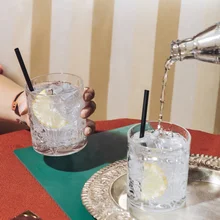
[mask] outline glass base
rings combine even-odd
[[[70,155],[76,153],[80,151],[86,146],[88,142],[87,140],[84,140],[73,146],[69,146],[61,147],[63,146],[57,147],[52,147],[33,146],[33,149],[38,153],[47,156],[57,157],[61,156],[65,156]]]
[[[129,200],[128,199],[127,204],[128,210],[132,216],[138,220],[145,220],[149,218],[150,219],[155,219],[153,218],[160,219],[165,219],[166,214],[164,213],[170,213],[168,212],[173,211],[181,208],[185,206],[186,205],[186,201],[187,200],[183,199],[177,203],[173,206],[168,208],[159,208],[161,209],[155,208],[157,209],[142,207],[137,207],[129,202]]]

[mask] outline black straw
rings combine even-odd
[[[149,92],[148,90],[144,90],[144,96],[142,110],[141,126],[140,131],[140,138],[144,137],[145,128],[146,124],[147,113],[148,105]]]
[[[23,73],[25,79],[30,91],[34,91],[32,84],[30,79],[26,68],[20,52],[19,48],[16,48],[14,49],[18,60]]]

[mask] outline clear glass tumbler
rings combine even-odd
[[[53,73],[36,77],[31,80],[31,81],[35,90],[31,92],[26,85],[26,92],[28,107],[33,148],[38,153],[49,156],[62,156],[75,153],[83,149],[87,143],[87,139],[83,132],[86,125],[86,121],[80,117],[81,110],[85,105],[83,98],[83,93],[84,87],[82,79],[78,76],[67,73]]]
[[[128,209],[132,215],[138,219],[146,219],[141,217],[150,212],[156,212],[173,210],[181,207],[185,204],[188,175],[188,168],[191,137],[190,133],[184,128],[177,125],[165,122],[161,123],[162,130],[157,130],[158,122],[146,122],[145,134],[143,138],[139,138],[140,124],[135,125],[128,130],[128,152],[127,156],[128,162],[127,188],[128,202]]]

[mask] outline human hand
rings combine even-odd
[[[86,127],[84,131],[84,133],[87,137],[95,131],[95,122],[91,120],[88,119],[94,112],[96,108],[96,105],[93,99],[95,96],[95,91],[91,88],[86,87],[84,90],[84,92],[83,97],[85,102],[85,106],[82,110],[81,113],[81,117],[85,119],[86,119]]]

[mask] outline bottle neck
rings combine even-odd
[[[207,47],[201,47],[199,48],[198,44],[192,39],[186,39],[182,41],[180,41],[172,42],[171,49],[171,56],[173,60],[178,61],[182,61],[186,59],[195,59],[200,61],[212,63],[216,64],[220,64],[220,45],[216,45]]]
[[[181,41],[179,40],[172,42],[171,47],[171,58],[177,61],[179,60],[181,61],[185,59],[196,59],[201,61],[220,64],[220,23],[218,23],[201,32],[192,38],[188,38]]]
[[[171,45],[171,56],[174,60],[178,61],[181,61],[185,59],[193,59],[194,57],[194,52],[193,48],[194,44],[193,43],[193,39],[189,38],[181,41],[177,40],[178,41],[173,41]]]

